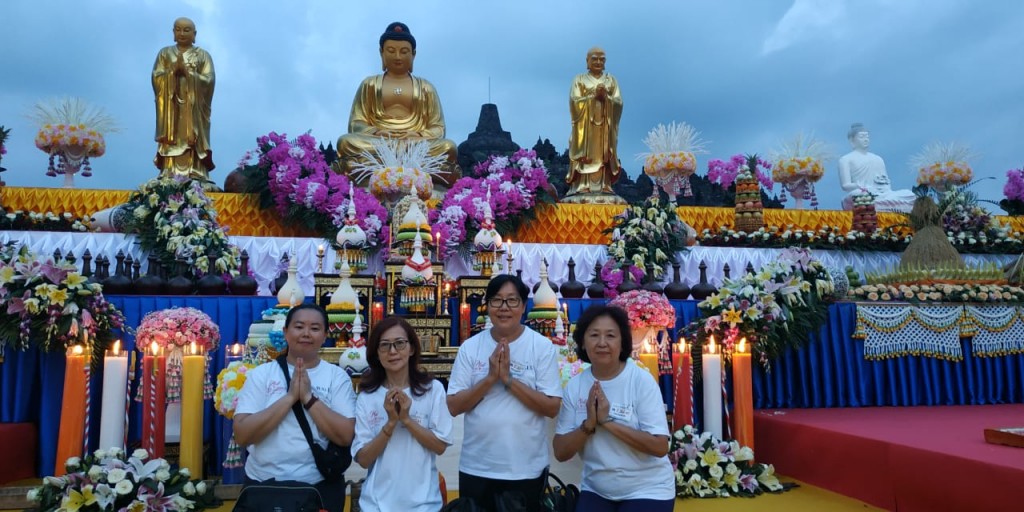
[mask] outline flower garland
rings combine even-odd
[[[441,258],[446,258],[453,250],[468,254],[471,243],[484,221],[488,189],[491,194],[491,211],[498,231],[507,235],[516,231],[518,227],[536,218],[536,205],[554,203],[555,195],[547,179],[547,171],[544,163],[533,150],[520,149],[510,157],[494,155],[474,167],[472,176],[464,177],[455,182],[446,194],[439,207],[429,212],[428,220],[434,227],[434,235],[439,234],[443,242],[440,252]]]
[[[212,200],[204,193],[201,182],[175,177],[161,177],[146,182],[136,191],[132,193],[126,206],[132,213],[126,223],[126,231],[137,233],[142,249],[156,255],[163,266],[174,270],[178,261],[188,262],[187,272],[195,277],[211,273],[234,275],[237,271],[239,254],[238,248],[228,241],[226,230],[217,223],[217,212],[213,208]]]
[[[190,307],[176,307],[168,309],[150,312],[144,316],[136,332],[136,345],[140,350],[144,350],[155,344],[168,353],[167,366],[167,399],[170,404],[180,401],[182,365],[184,354],[189,347],[194,346],[202,349],[206,356],[204,384],[204,399],[214,398],[213,387],[209,380],[210,354],[219,346],[220,334],[218,325],[204,312]]]
[[[22,210],[9,211],[5,208],[0,208],[3,214],[0,218],[0,229],[5,230],[31,231],[64,232],[72,231],[77,232],[87,232],[92,230],[90,219],[77,217],[67,211],[59,216],[49,211],[44,213],[34,212],[26,212]]]
[[[42,351],[59,351],[84,339],[91,348],[93,363],[98,365],[109,344],[115,339],[114,330],[131,333],[131,329],[126,327],[124,315],[103,297],[101,285],[87,282],[74,265],[63,259],[56,261],[51,259],[41,260],[26,246],[17,248],[12,244],[4,247],[0,254],[0,354],[8,343],[18,350],[36,347]]]
[[[725,188],[732,186],[736,178],[741,172],[750,170],[747,163],[750,157],[742,154],[735,154],[727,162],[717,159],[713,159],[708,162],[708,172],[707,177],[711,182],[716,183]],[[773,186],[771,174],[772,163],[752,155],[757,161],[757,165],[754,171],[754,175],[763,187],[770,191]]]
[[[695,332],[699,341],[713,334],[723,346],[722,352],[728,357],[734,344],[744,337],[754,344],[754,351],[762,365],[768,369],[771,360],[778,356],[786,347],[802,347],[824,322],[827,316],[827,300],[833,292],[833,284],[826,268],[818,261],[812,259],[810,251],[802,248],[789,248],[778,259],[765,265],[757,272],[725,280],[718,292],[697,305],[704,317],[688,326],[688,330]]]
[[[257,149],[248,151],[238,164],[246,178],[247,191],[259,194],[261,208],[274,208],[283,219],[320,234],[333,243],[339,230],[344,226],[349,201],[355,200],[359,224],[367,236],[368,246],[378,251],[388,240],[388,212],[375,197],[362,188],[356,187],[354,199],[349,198],[349,178],[332,171],[317,147],[316,139],[307,133],[289,141],[286,135],[272,132],[257,138]]]
[[[45,477],[42,486],[31,489],[28,493],[28,500],[37,504],[36,511],[105,511],[109,510],[130,511],[197,511],[219,506],[222,502],[214,496],[214,487],[199,479],[193,480],[188,468],[176,469],[163,459],[146,460],[149,454],[143,449],[136,449],[129,457],[119,449],[99,450],[83,458],[73,457],[64,462],[68,473],[61,477]]]
[[[614,260],[619,266],[630,265],[637,268],[642,274],[659,281],[664,273],[664,267],[679,252],[685,249],[689,231],[687,226],[680,220],[672,203],[660,200],[657,195],[646,198],[642,204],[629,206],[620,214],[615,217],[613,226],[603,231],[612,235],[607,251],[610,259]],[[612,282],[606,281],[609,287]]]
[[[238,397],[247,377],[246,373],[257,365],[241,361],[233,361],[219,373],[217,379],[216,392],[214,398],[214,405],[217,412],[229,420],[233,418],[237,405]],[[233,433],[227,448],[223,467],[228,468],[242,467],[241,449],[236,442]]]
[[[734,441],[724,441],[714,437],[710,432],[699,433],[692,425],[687,425],[672,434],[668,456],[674,468],[677,496],[706,498],[735,496],[744,497],[753,497],[766,492],[778,493],[791,489],[795,485],[780,483],[774,472],[774,468],[771,464],[755,463],[753,450]]]

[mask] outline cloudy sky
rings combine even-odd
[[[213,55],[218,76],[213,108],[212,142],[219,183],[258,136],[274,130],[294,136],[309,130],[318,140],[333,141],[345,131],[354,90],[362,78],[380,71],[377,39],[389,21],[406,21],[418,41],[415,73],[432,81],[441,95],[450,139],[461,143],[475,127],[481,103],[497,103],[504,127],[521,146],[532,146],[540,135],[564,151],[570,128],[567,100],[571,77],[585,70],[586,49],[598,44],[607,50],[608,70],[619,79],[625,103],[618,144],[624,165],[633,177],[641,168],[633,156],[646,150],[641,141],[655,124],[682,120],[695,126],[711,144],[699,163],[703,174],[708,158],[726,158],[738,152],[767,153],[798,132],[812,132],[840,155],[849,150],[846,133],[851,122],[866,122],[872,133],[872,151],[884,157],[895,188],[911,188],[915,176],[908,162],[926,143],[958,141],[980,154],[973,163],[977,177],[994,177],[975,186],[984,198],[999,200],[1006,170],[1024,165],[1024,73],[1019,56],[1024,44],[1024,5],[1016,0],[827,0],[619,1],[559,2],[527,0],[512,2],[393,0],[387,2],[271,1],[4,0],[0,8],[0,124],[12,129],[2,177],[12,186],[58,186],[60,178],[46,178],[47,156],[32,145],[36,127],[25,117],[36,101],[75,95],[107,110],[121,130],[107,136],[107,155],[94,161],[94,177],[77,181],[88,188],[133,188],[154,174],[154,112],[150,73],[158,49],[172,43],[173,19],[185,15],[197,22],[198,43]],[[837,208],[841,198],[834,158],[818,188],[824,208]]]

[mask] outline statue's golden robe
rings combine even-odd
[[[379,130],[408,132],[408,139],[422,139],[430,142],[430,155],[448,154],[448,162],[455,164],[457,155],[457,148],[454,142],[444,138],[446,134],[445,123],[440,101],[435,89],[430,81],[412,75],[413,87],[413,106],[411,115],[406,118],[394,118],[386,112],[382,99],[383,83],[383,74],[365,78],[357,90],[352,106],[349,121],[349,133],[341,136],[337,142],[337,153],[343,164],[343,170],[348,171],[355,162],[363,162],[362,152],[374,153],[372,141],[380,138],[375,132]]]
[[[164,47],[158,54],[152,73],[152,81],[155,97],[157,154],[154,162],[163,174],[183,174],[195,178],[208,179],[208,172],[214,168],[210,143],[211,106],[215,83],[215,73],[212,59],[209,53],[195,45],[182,53],[188,73],[183,76],[176,76],[174,72],[179,53],[178,46]]]
[[[621,117],[623,102],[617,82],[611,74],[603,73],[601,77],[595,77],[588,72],[575,76],[570,92],[570,110],[572,121],[572,130],[569,143],[570,168],[566,180],[569,187],[568,195],[587,193],[613,193],[611,186],[618,177],[620,168],[617,152],[618,126]],[[603,102],[597,100],[597,87],[604,83],[607,99]]]

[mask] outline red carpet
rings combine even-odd
[[[777,472],[890,510],[907,511],[1024,510],[1024,449],[988,444],[984,440],[984,428],[1024,426],[1024,404],[977,406],[852,408],[764,410],[755,413],[755,446],[758,460],[776,465]]]

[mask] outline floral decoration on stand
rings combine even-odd
[[[0,163],[2,163],[2,158],[7,152],[6,141],[9,137],[11,129],[6,128],[2,125],[0,125]],[[0,165],[0,173],[4,172],[7,170]],[[4,182],[0,179],[0,186],[4,186]]]
[[[788,190],[795,200],[797,209],[802,209],[804,199],[809,200],[811,208],[817,210],[818,204],[814,184],[820,180],[824,174],[824,163],[829,157],[826,145],[812,136],[800,134],[789,141],[783,143],[780,148],[773,156],[775,163],[772,168],[772,177],[774,181],[782,185],[782,202],[786,201],[785,192]]]
[[[613,299],[616,293],[610,293],[622,282],[623,276],[619,275],[624,268],[635,268],[639,274],[630,269],[631,275],[637,282],[646,277],[658,281],[665,275],[665,264],[669,264],[678,252],[685,250],[692,229],[681,220],[672,204],[652,195],[639,205],[627,206],[623,212],[614,218],[614,224],[604,232],[612,235],[607,250],[610,259],[604,265],[610,270],[606,273],[602,267],[602,277],[606,284],[606,295]]]
[[[98,367],[106,350],[115,337],[115,330],[131,333],[131,329],[126,327],[124,315],[103,297],[101,285],[87,282],[74,265],[64,259],[56,261],[52,259],[40,260],[37,255],[25,246],[17,248],[12,244],[0,249],[0,356],[8,343],[17,351],[35,347],[42,351],[63,351],[67,347],[84,340],[91,350],[93,364]]]
[[[424,140],[414,141],[395,139],[378,139],[373,140],[374,153],[364,151],[360,162],[355,165],[350,174],[357,182],[368,179],[371,193],[380,200],[392,205],[415,189],[422,200],[427,201],[432,197],[432,176],[441,173],[441,168],[446,162],[446,155],[430,155],[430,144]]]
[[[754,462],[754,451],[749,447],[740,445],[735,441],[724,441],[715,437],[709,432],[699,432],[690,424],[672,434],[668,456],[674,468],[677,496],[706,498],[723,497],[754,497],[765,492],[779,493],[793,488],[796,484],[784,484],[779,482],[772,465]]]
[[[136,191],[132,193],[126,206],[132,213],[127,222],[127,231],[136,233],[143,250],[155,254],[162,265],[169,269],[175,269],[178,262],[188,263],[187,272],[194,277],[212,273],[233,275],[237,272],[239,256],[238,248],[229,242],[226,232],[217,222],[217,214],[212,201],[203,190],[201,182],[179,177],[161,177],[146,182]]]
[[[1007,247],[1007,240],[1019,239],[1019,233],[1013,233],[1010,225],[1000,223],[997,218],[982,207],[976,193],[970,190],[968,186],[950,186],[938,197],[938,207],[942,215],[942,226],[949,240],[959,249],[959,245],[978,245],[995,249],[1012,249],[1004,252],[1021,252],[1019,248]]]
[[[257,365],[242,361],[233,361],[218,374],[216,389],[214,397],[214,405],[217,412],[229,420],[233,418],[237,405],[238,397],[247,377],[246,373]],[[242,467],[242,453],[232,434],[227,448],[223,468],[235,468]]]
[[[103,156],[106,148],[103,133],[116,131],[114,120],[101,109],[89,105],[81,98],[67,98],[36,104],[31,116],[40,127],[35,139],[36,147],[49,155],[48,176],[54,177],[60,174],[64,175],[64,188],[74,188],[74,175],[80,171],[83,177],[90,177],[92,173],[89,159]]]
[[[1012,169],[1006,172],[1007,181],[1003,188],[1004,198],[998,204],[1010,215],[1024,215],[1024,168]]]
[[[690,178],[697,169],[696,154],[706,153],[705,147],[707,142],[700,139],[700,132],[687,123],[673,123],[667,126],[660,124],[650,131],[643,141],[650,151],[638,157],[644,159],[644,170],[668,195],[670,203],[675,204],[676,198],[681,190],[684,197],[692,197]]]
[[[699,343],[713,334],[722,344],[722,352],[728,361],[735,345],[742,337],[754,341],[754,354],[765,368],[787,347],[801,347],[810,340],[810,335],[818,330],[827,317],[827,302],[833,291],[833,283],[826,268],[818,261],[813,259],[809,250],[801,248],[790,248],[783,252],[778,259],[767,263],[754,273],[724,281],[718,292],[697,304],[703,317],[689,326],[687,331],[695,331]]]
[[[635,360],[638,353],[660,353],[670,354],[670,341],[667,335],[657,336],[661,332],[675,327],[676,313],[673,307],[663,295],[645,290],[633,290],[617,296],[609,304],[627,311],[633,336],[633,356]]]
[[[537,205],[553,204],[557,197],[547,179],[547,171],[543,161],[538,158],[535,151],[522,149],[509,156],[493,155],[473,168],[472,176],[464,177],[455,182],[446,194],[439,207],[429,212],[429,222],[443,241],[439,251],[441,259],[447,258],[453,250],[468,257],[470,250],[470,245],[483,224],[486,212],[485,205],[489,204],[497,232],[509,234],[513,233],[522,225],[537,218]],[[488,188],[491,194],[491,203],[487,201]]]
[[[192,346],[203,349],[206,356],[204,384],[204,400],[214,399],[214,392],[210,379],[209,370],[211,361],[210,354],[219,346],[220,336],[219,326],[205,313],[192,307],[176,307],[168,309],[150,312],[144,316],[136,332],[136,347],[140,350],[144,350],[154,344],[162,348],[167,355],[167,403],[180,402],[181,390],[182,364],[185,351]],[[141,400],[141,389],[137,400]]]
[[[366,235],[368,247],[378,252],[388,238],[387,211],[375,197],[362,188],[354,188],[354,196],[349,199],[350,179],[332,171],[317,147],[316,139],[307,133],[289,142],[287,135],[272,132],[257,139],[257,149],[247,152],[239,163],[245,177],[247,192],[259,194],[261,208],[273,208],[284,220],[320,234],[332,243],[345,223],[350,199],[355,202],[358,223]]]
[[[929,187],[941,192],[945,191],[949,186],[967,185],[973,179],[973,172],[968,162],[974,155],[968,147],[955,143],[933,143],[926,146],[921,152],[912,158],[912,166],[918,170],[917,184]]]
[[[197,511],[220,506],[222,502],[214,495],[214,487],[198,479],[192,480],[188,468],[176,469],[163,459],[146,460],[149,454],[143,449],[136,449],[129,457],[118,448],[107,450],[99,450],[83,458],[73,457],[66,461],[67,474],[61,477],[47,476],[42,485],[29,491],[28,500],[37,503],[35,510],[42,512],[61,511],[125,511],[129,512],[156,511]]]

